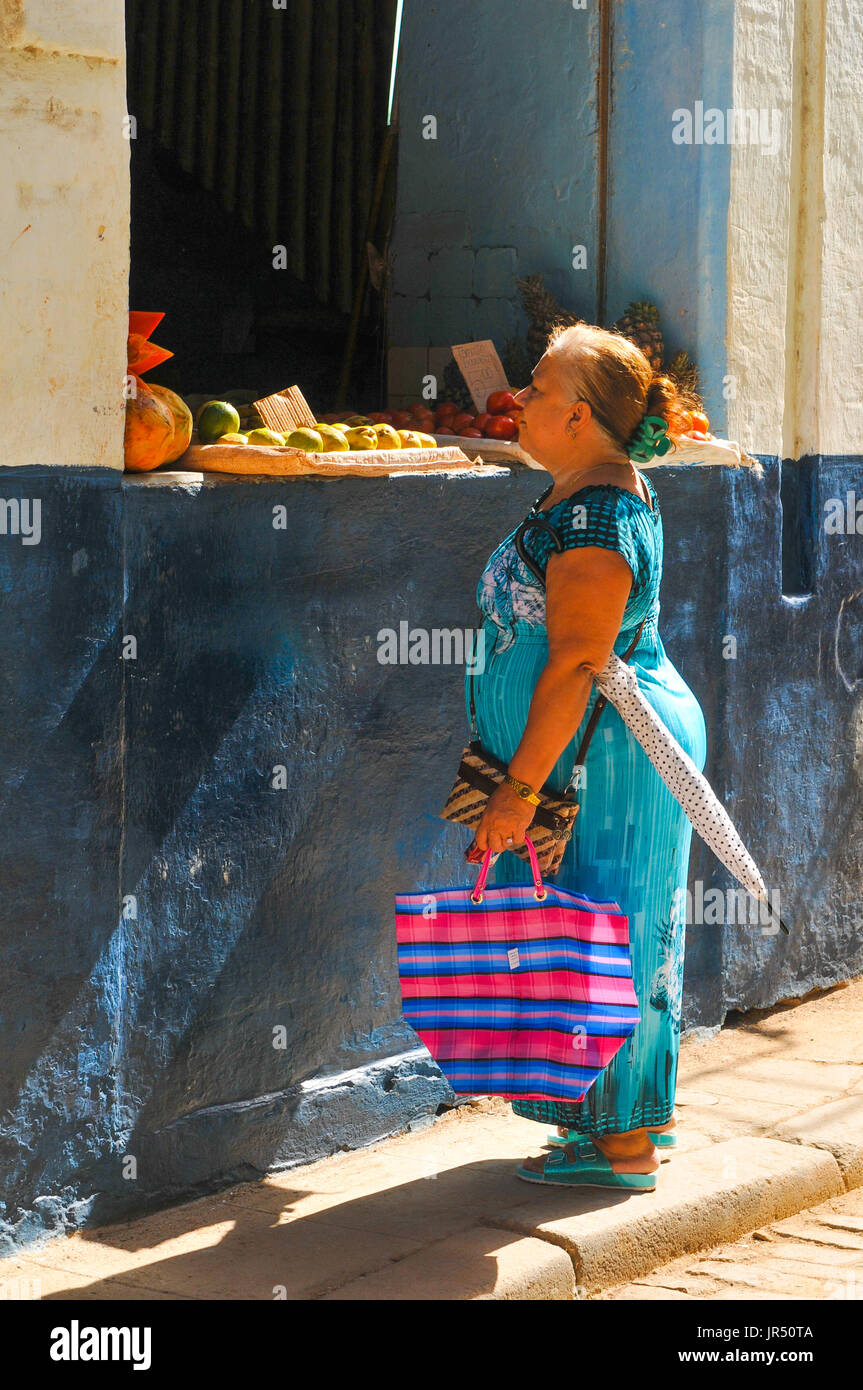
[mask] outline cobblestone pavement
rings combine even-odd
[[[636,1281],[597,1294],[599,1300],[863,1300],[863,1190],[857,1189],[792,1217],[766,1225],[739,1240],[693,1256],[681,1258]]]

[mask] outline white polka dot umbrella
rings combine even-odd
[[[613,652],[608,664],[595,678],[599,690],[615,707],[645,751],[665,783],[686,812],[695,830],[739,883],[759,901],[767,904],[778,919],[781,929],[787,933],[788,929],[772,908],[762,875],[743,843],[725,808],[716,796],[707,780],[646,700],[638,685],[635,671]]]

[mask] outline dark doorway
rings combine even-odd
[[[298,382],[317,414],[333,409],[363,257],[367,223],[385,139],[396,0],[290,0],[280,9],[270,0],[127,0],[128,109],[135,122],[131,150],[132,191],[130,308],[166,312],[155,339],[176,354],[151,375],[182,394],[220,395],[241,388],[263,395]],[[381,402],[385,384],[385,307],[378,292],[366,285],[347,401]],[[382,251],[393,219],[395,158],[389,164],[373,240]]]

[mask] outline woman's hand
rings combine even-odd
[[[482,853],[489,849],[496,853],[524,844],[525,834],[534,818],[536,808],[519,796],[506,783],[499,785],[489,798],[484,812],[475,832],[474,846]]]

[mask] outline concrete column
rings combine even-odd
[[[4,197],[0,206],[0,298],[3,326],[0,388],[3,465],[71,465],[122,469],[128,293],[129,221],[129,135],[126,119],[124,6],[121,0],[0,0],[0,165],[4,172]]]
[[[754,111],[778,133],[777,147],[742,142],[732,148],[728,238],[727,353],[732,395],[728,407],[730,437],[745,440],[751,450],[796,459],[808,454],[856,454],[863,450],[863,414],[859,386],[863,330],[861,302],[863,223],[860,152],[863,141],[863,10],[845,0],[738,0],[735,11],[734,106],[738,112]]]

